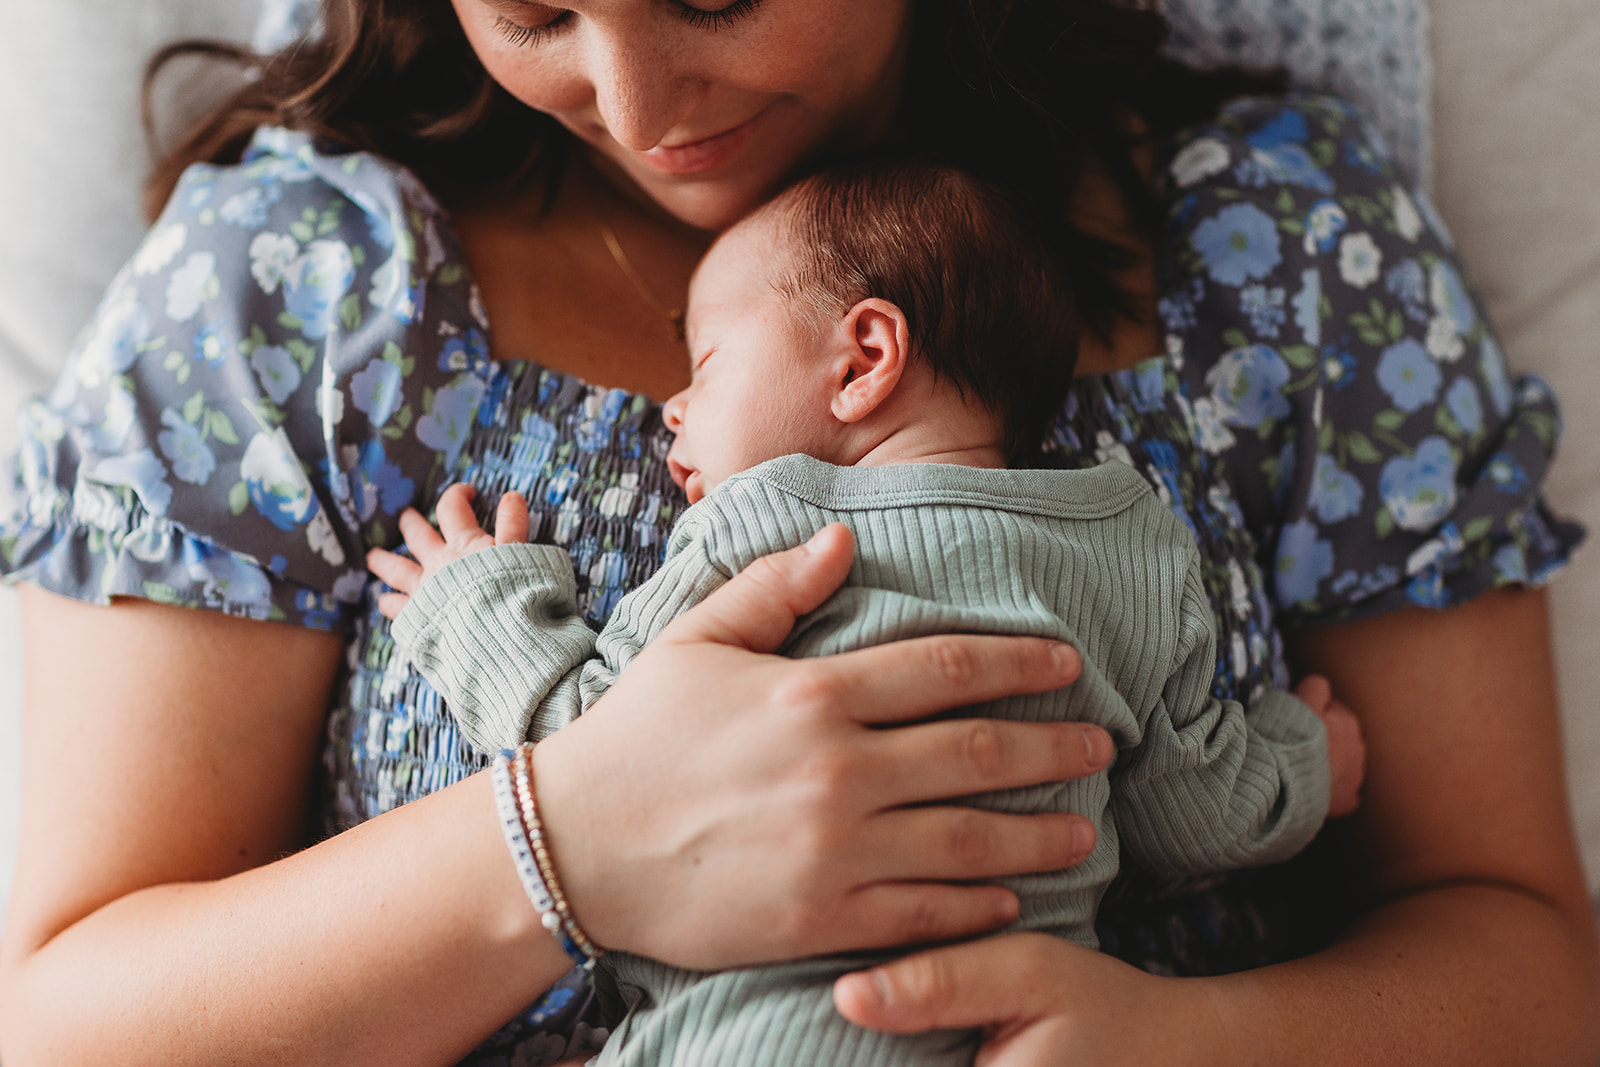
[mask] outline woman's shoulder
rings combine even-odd
[[[56,389],[27,409],[17,475],[26,513],[9,530],[0,567],[84,600],[127,594],[325,625],[361,590],[364,546],[392,539],[396,515],[454,468],[489,376],[487,328],[462,256],[440,206],[406,170],[370,155],[339,151],[293,131],[263,129],[237,165],[192,167],[84,330]]]

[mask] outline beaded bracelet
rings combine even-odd
[[[603,953],[580,927],[561,888],[543,831],[533,787],[532,757],[534,744],[524,742],[517,751],[513,760],[517,794],[521,808],[521,817],[538,870],[553,902],[553,909],[541,913],[541,922],[561,943],[570,956],[586,966],[591,966]]]
[[[519,804],[519,783],[513,784],[513,768],[522,762],[513,751],[503,750],[494,760],[492,775],[496,804],[504,837],[524,890],[546,929],[551,931],[565,952],[578,964],[589,968],[600,953],[586,937],[587,951],[571,937],[558,911],[558,896],[551,892],[549,879],[553,879],[553,868],[546,862],[542,867],[535,853]],[[528,770],[519,766],[516,777],[527,778]],[[525,788],[530,799],[532,794],[530,785]],[[565,906],[565,897],[559,897],[561,905]]]

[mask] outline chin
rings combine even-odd
[[[738,178],[691,182],[663,181],[660,176],[634,173],[633,177],[640,186],[659,206],[681,222],[700,230],[717,233],[727,229],[776,193],[782,184],[780,180],[757,181]]]

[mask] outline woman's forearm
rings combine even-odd
[[[1221,1040],[1201,1061],[1234,1067],[1251,1064],[1408,1065],[1537,1064],[1541,1067],[1593,1067],[1600,1052],[1600,971],[1591,916],[1509,885],[1463,883],[1439,887],[1395,900],[1372,911],[1336,946],[1300,961],[1197,983],[1219,1023],[1207,1031]]]
[[[0,947],[0,1058],[7,1067],[213,1063],[452,1064],[565,972],[568,962],[537,923],[503,842],[488,777],[480,775],[302,851],[328,696],[345,644],[339,636],[137,601],[95,608],[29,589],[23,590],[25,693],[22,835],[17,872]]]
[[[37,946],[7,945],[3,1057],[7,1067],[205,1063],[442,1065],[456,1062],[569,969],[571,963],[541,928],[519,885],[494,817],[489,776],[482,774],[282,860],[217,881],[153,886],[112,901]]]

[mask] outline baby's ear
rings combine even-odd
[[[875,297],[862,300],[847,311],[840,323],[840,350],[835,365],[836,379],[831,410],[841,422],[854,423],[875,411],[886,401],[900,381],[909,357],[909,331],[905,315],[894,303]]]

